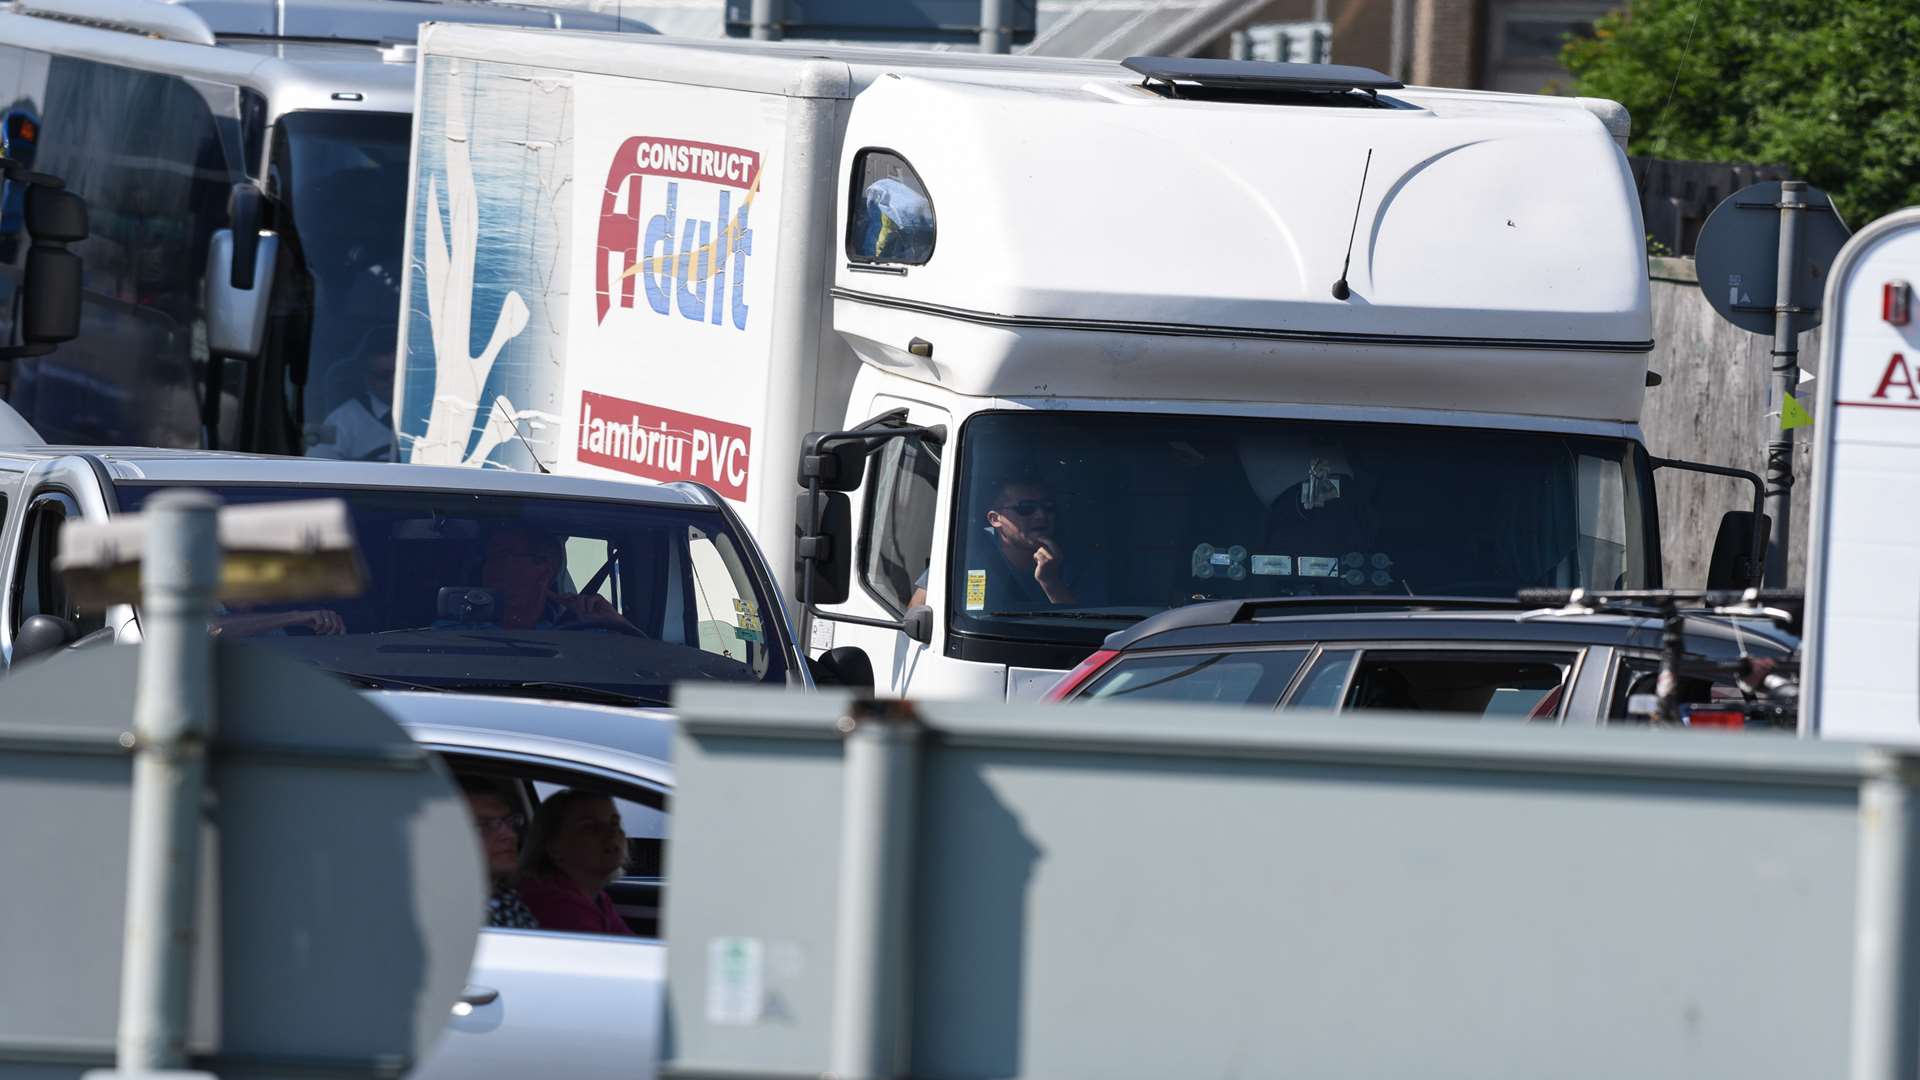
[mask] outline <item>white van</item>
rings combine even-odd
[[[1652,335],[1640,208],[1622,149],[1628,118],[1613,102],[1407,88],[1364,68],[1148,58],[1111,62],[442,26],[423,30],[396,427],[409,460],[705,482],[732,500],[811,612],[813,648],[857,647],[884,693],[1028,696],[1089,654],[1107,633],[1165,608],[1207,599],[1335,593],[1510,596],[1521,586],[1656,587],[1662,574],[1653,469],[1638,428]]]

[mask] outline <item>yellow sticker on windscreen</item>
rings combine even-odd
[[[986,571],[982,569],[969,570],[967,576],[966,611],[977,611],[985,609]]]

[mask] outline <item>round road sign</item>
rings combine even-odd
[[[1710,304],[1723,318],[1752,333],[1770,335],[1774,332],[1779,248],[1781,181],[1764,181],[1739,190],[1721,202],[1703,225],[1695,250],[1698,283]],[[1828,269],[1850,233],[1826,194],[1810,184],[1803,190],[1807,209],[1800,212],[1802,223],[1793,272],[1792,302],[1800,311],[1792,316],[1793,331],[1799,333],[1819,325]]]

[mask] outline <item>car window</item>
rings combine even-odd
[[[1461,713],[1507,720],[1551,719],[1558,715],[1563,685],[1574,664],[1574,653],[1525,653],[1496,650],[1474,651],[1398,651],[1366,650],[1358,664],[1344,700],[1345,709]]]
[[[624,862],[605,890],[613,909],[635,937],[657,938],[663,887],[664,849],[668,833],[669,818],[664,793],[638,785],[624,785],[599,777],[545,765],[536,767],[482,755],[454,752],[443,755],[470,798],[476,788],[499,796],[506,805],[488,816],[511,818],[509,825],[493,820],[479,836],[483,853],[491,857],[491,844],[500,838],[500,829],[512,829],[513,869],[505,871],[490,863],[490,900],[498,900],[505,893],[519,893],[526,906],[520,919],[501,918],[501,907],[490,902],[489,925],[497,928],[532,929],[561,933],[601,934],[576,927],[561,928],[539,925],[537,898],[527,902],[526,878],[520,874],[540,806],[561,791],[578,791],[610,798],[626,841]]]
[[[1338,705],[1356,654],[1355,650],[1324,650],[1286,704],[1292,708],[1332,709]]]
[[[78,507],[64,494],[48,494],[35,499],[29,509],[22,536],[20,560],[17,569],[18,590],[12,615],[12,627],[16,634],[29,617],[44,614],[67,620],[81,636],[101,629],[105,624],[104,610],[84,610],[72,599],[54,565],[60,527],[70,518],[79,517]]]
[[[1617,666],[1610,698],[1609,719],[1613,721],[1643,720],[1647,717],[1632,715],[1631,700],[1634,695],[1655,695],[1660,662],[1657,658],[1649,656],[1626,656]],[[1746,698],[1731,674],[1713,679],[1685,676],[1678,679],[1677,696],[1680,704],[1703,704],[1719,702],[1743,702]]]
[[[1112,666],[1081,697],[1095,699],[1273,706],[1298,670],[1308,650],[1293,649],[1219,653],[1141,654],[1124,658]]]
[[[869,474],[875,479],[869,488],[859,543],[860,575],[867,592],[897,615],[907,608],[916,590],[923,587],[931,558],[940,463],[938,446],[917,438],[892,438],[872,453]]]

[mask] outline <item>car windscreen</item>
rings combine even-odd
[[[344,600],[220,606],[212,628],[219,635],[264,643],[367,686],[461,690],[615,703],[665,703],[678,682],[784,683],[789,675],[784,624],[748,541],[717,510],[516,495],[381,489],[334,489],[237,486],[209,488],[229,504],[337,497],[347,503],[370,583],[362,596]],[[117,490],[123,512],[136,513],[157,485],[121,484]]]
[[[1643,501],[1645,458],[1627,439],[1553,433],[1282,418],[1020,411],[978,414],[963,427],[949,581],[954,630],[983,636],[1093,644],[1117,628],[1171,607],[1217,599],[1337,595],[1512,596],[1523,586],[1638,588],[1650,584],[1652,556]]]

